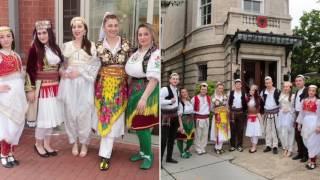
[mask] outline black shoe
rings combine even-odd
[[[274,147],[272,151],[273,151],[273,154],[278,154],[278,148],[276,147]]]
[[[15,159],[13,155],[9,156],[11,155],[8,156],[8,161],[15,166],[17,166],[21,163],[19,161]]]
[[[229,150],[231,152],[236,150],[235,147],[230,147]]]
[[[100,163],[100,169],[101,171],[105,171],[109,169],[110,165],[110,159],[104,158],[102,156]]]
[[[49,156],[57,156],[58,154],[56,150],[55,150],[51,152],[50,152],[46,149],[44,147],[44,149]]]
[[[256,148],[253,152],[251,149],[249,149],[249,153],[253,153],[257,152],[257,150]]]
[[[308,163],[306,166],[306,167],[308,170],[312,170],[316,168],[316,164],[312,163]]]
[[[307,162],[308,161],[308,157],[302,157],[300,160],[301,163]]]
[[[267,152],[271,151],[271,148],[268,146],[262,151],[266,153]]]
[[[41,154],[38,150],[36,146],[37,145],[34,145],[34,149],[40,157],[46,158],[49,157],[48,153],[46,152],[45,154]]]
[[[8,157],[0,157],[1,163],[3,167],[8,168],[13,168],[14,165],[10,162],[8,161]]]
[[[240,152],[244,151],[242,150],[244,149],[240,146],[236,149]]]
[[[302,156],[298,154],[291,159],[293,160],[298,160],[302,158]]]
[[[171,158],[172,159],[167,159],[166,162],[168,163],[172,163],[177,164],[179,162],[175,160]]]

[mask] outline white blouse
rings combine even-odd
[[[192,101],[186,101],[183,109],[183,106],[181,102],[179,102],[178,115],[187,114],[193,114],[194,112],[194,108],[191,102]]]
[[[59,56],[52,51],[52,49],[45,45],[45,56],[47,60],[50,65],[54,65],[59,64],[61,60]]]
[[[132,77],[138,78],[142,78],[147,77],[148,80],[150,80],[150,78],[154,78],[158,80],[159,83],[160,81],[160,66],[161,60],[160,51],[161,50],[157,49],[151,55],[147,66],[146,73],[143,72],[143,66],[142,66],[144,55],[147,53],[145,52],[140,52],[138,51],[131,55],[129,59],[126,64],[125,69],[128,75]]]

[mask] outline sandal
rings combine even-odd
[[[100,167],[100,169],[101,171],[105,171],[109,169],[110,159],[105,158],[101,158]]]
[[[8,158],[8,162],[9,162],[15,166],[19,165],[21,163],[19,161],[15,159],[13,155],[9,155]]]

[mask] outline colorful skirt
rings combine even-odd
[[[98,130],[99,134],[103,137],[107,136],[111,131],[112,127],[126,109],[128,100],[127,83],[127,76],[123,67],[102,67],[99,72],[96,83],[95,88],[95,105],[97,113],[98,119]]]
[[[140,130],[150,128],[154,126],[159,124],[159,86],[158,84],[150,95],[147,100],[147,104],[143,114],[137,114],[137,113],[136,109],[139,101],[145,90],[148,83],[148,80],[144,78],[140,79],[132,79],[132,82],[129,89],[129,94],[128,107],[126,113],[127,124],[128,128],[130,128],[134,130]]]
[[[184,114],[182,117],[183,128],[184,128],[185,133],[183,134],[180,132],[177,133],[177,139],[180,140],[189,140],[194,139],[195,128],[194,127],[194,119],[193,114]]]
[[[212,140],[218,143],[227,141],[229,140],[231,136],[229,119],[228,118],[228,112],[226,108],[226,107],[223,106],[215,108],[217,109],[217,113],[214,114],[212,122],[212,126],[210,134],[211,140]]]

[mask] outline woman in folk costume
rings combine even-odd
[[[35,24],[35,28],[33,34],[35,38],[29,51],[27,66],[27,80],[26,84],[27,98],[30,103],[37,103],[36,112],[36,126],[35,135],[36,141],[34,148],[38,155],[42,157],[57,156],[57,151],[52,148],[50,144],[50,136],[52,133],[53,128],[59,126],[62,122],[61,105],[57,98],[59,83],[59,68],[63,60],[62,54],[60,49],[56,43],[56,41],[50,21],[44,20],[46,21],[37,21]]]
[[[25,114],[27,110],[27,102],[24,90],[24,74],[22,68],[22,64],[20,56],[14,51],[14,36],[12,31],[9,27],[5,26],[0,26],[0,135],[1,163],[3,167],[7,168],[11,168],[20,163],[14,158],[14,148],[18,143],[24,127],[25,121]]]
[[[252,85],[250,88],[249,94],[247,102],[248,108],[247,123],[246,132],[246,136],[250,137],[251,143],[252,145],[250,149],[249,148],[249,153],[255,153],[257,150],[258,137],[262,136],[262,131],[260,121],[262,118],[260,114],[260,109],[261,97],[260,97],[258,92],[258,88],[256,85]]]
[[[65,60],[66,68],[61,68],[60,73],[62,77],[59,87],[59,92],[58,96],[63,102],[65,128],[69,138],[69,143],[73,144],[72,153],[75,156],[79,155],[80,157],[86,156],[87,152],[87,145],[89,142],[89,138],[93,122],[93,118],[95,114],[94,99],[94,83],[100,66],[100,62],[96,57],[96,51],[95,44],[87,39],[88,27],[83,17],[74,17],[71,21],[71,27],[73,35],[73,40],[68,42],[64,43],[62,50]],[[79,154],[78,141],[81,145],[81,152]]]
[[[230,138],[230,125],[228,115],[229,110],[227,104],[227,97],[224,93],[224,85],[220,82],[218,82],[216,88],[215,92],[212,98],[213,106],[214,110],[214,114],[212,122],[211,131],[211,135],[210,133],[211,140],[215,141],[215,147],[214,149],[217,154],[220,154],[224,152],[222,148],[224,142],[228,141]]]
[[[301,130],[301,134],[303,138],[303,141],[306,146],[308,150],[309,158],[309,162],[306,166],[306,168],[311,170],[316,168],[316,158],[317,156],[320,152],[320,100],[317,93],[317,86],[311,84],[308,88],[308,95],[302,102],[302,110],[299,114],[297,120],[298,125],[298,129]]]
[[[193,115],[194,113],[193,108],[194,108],[190,100],[187,89],[183,88],[180,92],[181,99],[180,99],[178,111],[179,119],[179,124],[180,126],[178,130],[177,139],[177,145],[180,152],[182,158],[189,158],[193,155],[190,152],[190,148],[193,144],[194,134],[195,132]],[[185,150],[183,147],[184,142],[186,142],[186,145]]]
[[[129,98],[127,112],[127,126],[131,129],[136,131],[140,145],[140,151],[136,154],[132,155],[130,159],[132,162],[140,160],[144,160],[139,168],[144,169],[150,169],[153,163],[154,156],[151,147],[151,128],[159,124],[159,94],[160,70],[161,57],[160,52],[155,43],[155,32],[150,24],[145,23],[138,26],[137,32],[137,36],[139,47],[136,52],[131,55],[126,65],[126,71],[131,78],[129,93]]]
[[[97,111],[98,121],[98,132],[101,137],[99,156],[101,157],[100,170],[107,170],[110,165],[110,160],[114,142],[114,139],[123,135],[124,135],[125,110],[127,106],[128,97],[127,92],[127,75],[124,68],[126,62],[130,52],[130,46],[127,40],[119,36],[119,20],[117,16],[107,12],[104,17],[102,24],[101,31],[101,39],[96,45],[97,51],[97,55],[101,62],[101,67],[97,76],[95,88],[95,106]]]
[[[294,101],[294,96],[292,96],[292,83],[290,82],[284,82],[283,86],[283,90],[280,95],[279,100],[280,104],[279,115],[279,124],[280,138],[282,145],[283,150],[284,148],[284,156],[289,157],[293,154],[292,153],[294,142],[294,123],[295,119],[293,103]]]

